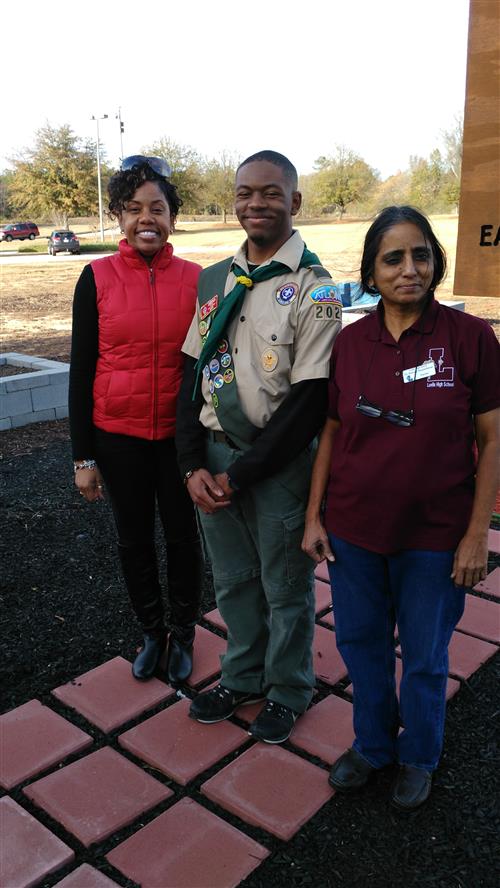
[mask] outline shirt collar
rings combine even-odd
[[[433,293],[430,293],[427,304],[421,316],[408,328],[407,333],[412,332],[423,334],[431,334],[434,329],[439,311],[439,304],[435,298]],[[391,337],[384,324],[384,308],[382,298],[378,304],[376,310],[369,317],[368,339],[371,341],[389,341]]]
[[[287,266],[291,271],[295,272],[298,270],[304,249],[304,243],[298,231],[295,229],[290,237],[277,251],[274,255],[261,264],[260,268],[267,265],[272,261],[278,261]],[[248,273],[248,263],[246,250],[247,244],[246,239],[233,258],[233,265],[236,264],[242,268]]]

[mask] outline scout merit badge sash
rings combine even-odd
[[[273,260],[267,265],[259,266],[247,275],[230,257],[203,271],[199,279],[198,296],[200,321],[199,329],[202,340],[202,349],[196,365],[196,379],[193,394],[193,400],[197,392],[201,374],[205,375],[209,385],[213,405],[222,428],[240,449],[248,449],[261,430],[252,424],[243,411],[237,389],[231,348],[226,333],[232,319],[240,309],[247,293],[255,284],[290,272],[290,268],[282,263]],[[305,247],[298,267],[312,267],[318,277],[329,275],[322,267],[317,256]],[[223,297],[227,276],[232,266],[236,279],[236,284],[227,296]]]

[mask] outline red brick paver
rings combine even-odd
[[[26,787],[23,791],[27,796],[73,834],[87,847],[96,842],[101,841],[134,820],[138,816],[172,795],[173,792],[109,747],[105,747]]]
[[[500,598],[500,567],[496,567],[484,580],[479,582],[474,588],[475,591],[481,592],[495,597]]]
[[[107,855],[109,862],[129,878],[140,884],[142,888],[209,888],[234,888],[254,870],[270,854],[265,848],[192,800],[185,797]]]
[[[188,716],[190,700],[182,700],[118,737],[121,746],[169,776],[182,785],[186,783],[249,740],[247,732],[227,721],[212,725],[207,725],[196,722]]]
[[[457,626],[457,630],[490,642],[500,643],[500,607],[498,603],[486,600],[467,593],[466,598],[465,610],[463,615]]]
[[[209,612],[204,615],[204,619],[212,625],[227,634],[227,626],[220,613],[219,609],[216,608]]]
[[[94,743],[91,737],[36,700],[32,700],[0,717],[0,786],[9,789],[62,760],[68,755],[79,752]]]
[[[351,747],[354,738],[354,734],[352,722],[353,712],[351,703],[332,694],[308,709],[305,714],[298,719],[290,739],[293,745],[321,759],[329,764],[333,764],[347,748]]]
[[[0,883],[3,888],[29,888],[40,883],[44,878],[74,860],[74,852],[12,799],[5,797],[0,800],[0,816],[2,836],[0,846]]]
[[[224,653],[227,645],[226,641],[203,627],[197,626],[194,649],[193,668],[188,684],[193,687],[215,676],[221,670],[220,659],[220,655]]]
[[[460,632],[454,632],[449,647],[449,673],[463,679],[467,679],[484,663],[498,651],[498,646],[471,636],[466,635]]]
[[[488,533],[488,550],[493,553],[500,554],[500,531],[490,529]]]
[[[327,781],[328,773],[280,747],[257,743],[254,747],[246,751],[203,785],[201,789],[206,796],[240,818],[273,834],[284,840],[289,840],[334,794]]]
[[[315,579],[314,584],[315,589],[316,613],[321,611],[328,607],[332,607],[332,598],[330,585],[319,579]]]
[[[108,878],[105,874],[95,869],[88,864],[83,864],[54,886],[54,888],[117,888],[117,883]]]
[[[115,657],[100,666],[53,690],[54,696],[70,707],[75,709],[104,731],[109,732],[174,695],[174,691],[164,683],[155,678],[143,683],[133,678],[130,663],[121,657]]]
[[[321,680],[330,685],[334,685],[347,676],[347,669],[341,656],[336,646],[336,638],[335,633],[322,626],[316,625],[315,627],[313,643],[313,664],[316,677]]]
[[[330,584],[330,580],[327,565],[327,561],[325,560],[317,565],[314,572],[316,577],[322,580],[326,583]]]

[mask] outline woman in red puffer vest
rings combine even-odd
[[[145,637],[131,669],[139,680],[150,679],[165,661],[167,679],[174,685],[181,685],[192,672],[192,654],[203,576],[201,550],[193,507],[179,474],[174,440],[176,402],[184,365],[181,347],[195,310],[199,265],[175,257],[169,240],[181,202],[174,185],[169,181],[170,169],[163,159],[135,155],[124,160],[109,184],[109,210],[118,220],[124,236],[117,254],[96,260],[85,267],[75,288],[69,399],[71,433],[76,487],[89,503],[104,499],[104,485],[109,496],[117,529],[119,558],[131,602]],[[166,544],[170,629],[168,634],[158,573],[154,527],[157,504]]]

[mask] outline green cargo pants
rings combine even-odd
[[[303,712],[311,700],[314,683],[312,663],[312,645],[315,612],[314,605],[313,562],[300,549],[311,473],[311,456],[305,452],[277,474],[256,484],[247,491],[235,492],[230,506],[211,515],[199,514],[205,546],[212,565],[217,606],[228,627],[227,653],[222,656],[222,684],[233,690],[264,693],[268,699],[287,705],[297,712]],[[223,443],[209,442],[207,446],[207,467],[212,474],[226,471],[239,453]]]

